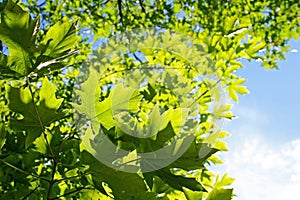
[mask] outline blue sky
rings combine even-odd
[[[299,82],[300,68],[300,41],[290,41],[292,51],[286,55],[286,61],[279,62],[280,69],[268,71],[261,67],[259,62],[245,62],[245,68],[237,72],[242,76],[247,79],[246,85],[250,91],[249,95],[241,96],[238,104],[234,104],[233,113],[239,117],[225,124],[224,129],[230,132],[232,136],[226,140],[229,148],[229,152],[218,154],[224,159],[225,165],[213,169],[222,173],[227,172],[236,179],[234,184],[236,199],[241,200],[250,200],[257,199],[272,200],[293,199],[298,197],[298,191],[300,187],[300,131],[299,127],[300,123],[300,86]]]
[[[240,105],[252,107],[268,114],[269,121],[268,128],[269,134],[275,141],[279,140],[284,141],[292,139],[299,138],[299,132],[297,124],[300,124],[300,118],[298,115],[300,112],[299,98],[300,99],[300,58],[299,53],[294,51],[299,51],[300,41],[294,41],[289,44],[291,44],[293,51],[286,55],[287,60],[279,62],[280,70],[266,70],[262,67],[260,67],[258,62],[245,63],[245,68],[239,71],[239,74],[247,79],[246,85],[250,91],[250,94],[240,98],[240,103],[236,107]],[[281,132],[281,134],[272,134],[272,132]],[[232,122],[236,124],[240,122]]]

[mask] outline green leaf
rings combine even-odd
[[[3,41],[9,50],[9,55],[6,64],[1,57],[0,60],[0,72],[4,72],[4,75],[11,77],[25,76],[33,71],[38,72],[40,76],[44,73],[62,68],[65,65],[60,62],[66,58],[78,52],[71,49],[76,45],[77,40],[75,23],[71,22],[58,23],[49,29],[41,44],[36,43],[37,37],[40,27],[40,20],[39,15],[33,20],[32,20],[28,11],[24,11],[21,7],[11,1],[8,1],[1,15],[0,32],[0,41]],[[15,73],[10,72],[11,69]]]
[[[98,80],[98,75],[95,70],[91,70],[89,78],[82,84],[81,89],[76,91],[79,96],[81,100],[81,104],[72,104],[80,114],[85,114],[92,123],[94,130],[99,130],[99,123],[103,125],[106,129],[110,129],[116,125],[113,115],[116,115],[123,111],[128,112],[135,112],[139,110],[138,104],[141,98],[141,94],[132,88],[125,88],[122,83],[115,86],[115,87],[108,97],[103,102],[98,102],[99,93]]]
[[[150,186],[151,190],[159,194],[160,193],[164,193],[171,189],[170,186],[165,183],[157,176],[153,176],[153,174],[148,173],[144,173],[143,176],[147,175],[149,180],[151,176],[151,180],[153,184]],[[147,180],[146,177],[145,180]],[[148,185],[148,182],[147,183]]]
[[[45,37],[42,42],[42,43],[46,48],[43,53],[44,56],[48,56],[54,58],[59,57],[63,55],[67,52],[71,50],[75,46],[77,42],[76,29],[76,22],[70,22],[68,21],[63,23],[59,22],[58,22],[48,30]]]
[[[21,131],[27,131],[26,144],[25,143],[26,148],[38,137],[39,137],[44,130],[45,127],[58,120],[65,116],[63,113],[58,113],[56,112],[64,99],[56,99],[55,94],[56,87],[54,85],[50,84],[47,78],[44,78],[39,94],[40,99],[39,101],[39,105],[36,105],[33,103],[32,96],[28,88],[22,89],[23,88],[8,87],[7,90],[8,90],[9,108],[14,112],[22,114],[23,118],[21,119],[11,119],[11,126],[15,129]]]
[[[6,139],[6,131],[3,123],[0,123],[0,152],[2,148],[5,143]]]
[[[94,130],[98,131],[100,127],[100,125],[97,119],[97,115],[99,115],[99,114],[95,112],[100,112],[105,113],[98,117],[102,117],[104,118],[103,123],[103,125],[109,129],[115,125],[112,117],[112,113],[108,111],[110,111],[110,103],[106,103],[106,102],[99,103],[97,97],[99,97],[99,93],[98,80],[99,76],[96,70],[91,70],[88,78],[81,86],[81,90],[77,90],[75,91],[78,96],[79,96],[81,103],[81,104],[74,103],[72,104],[76,110],[80,113],[85,115],[91,122]]]
[[[35,64],[36,72],[40,75],[60,69],[65,65],[61,62],[66,58],[76,54],[79,50],[72,50],[76,44],[78,39],[76,35],[76,22],[71,22],[67,21],[62,23],[58,22],[48,30],[39,48],[41,50],[41,54],[37,58],[37,60]]]
[[[48,108],[53,110],[57,110],[60,106],[63,100],[64,99],[57,99],[55,95],[56,90],[56,86],[50,83],[48,79],[46,78],[44,78],[42,83],[42,87],[39,94],[41,103],[42,102],[44,102],[44,106]]]
[[[231,200],[232,198],[233,193],[233,189],[213,189],[209,194],[209,195],[206,200]]]
[[[204,163],[210,156],[218,151],[218,150],[214,148],[210,148],[207,144],[203,143],[197,143],[193,142],[185,153],[178,159],[173,163],[169,166],[175,168],[180,168],[186,170],[193,170],[198,169],[203,167]]]
[[[276,61],[283,58],[290,38],[298,38],[300,34],[299,18],[300,8],[295,1],[221,1],[178,1],[105,1],[93,4],[83,0],[67,1],[28,1],[6,0],[0,2],[1,27],[0,36],[5,46],[0,46],[0,79],[7,79],[0,82],[22,84],[10,82],[11,78],[15,79],[29,75],[35,80],[34,76],[42,77],[48,73],[61,68],[66,64],[74,64],[67,74],[50,74],[65,98],[66,109],[71,101],[70,95],[74,76],[83,73],[80,63],[87,61],[106,75],[99,84],[99,88],[109,88],[100,95],[102,102],[98,102],[99,96],[87,87],[86,94],[91,101],[82,100],[86,103],[85,112],[96,120],[92,121],[93,126],[101,124],[110,130],[105,130],[106,135],[116,145],[111,154],[116,150],[126,149],[133,154],[125,154],[127,160],[135,159],[135,153],[153,151],[169,145],[173,140],[178,141],[174,147],[170,146],[161,157],[145,158],[151,164],[166,160],[183,146],[182,135],[197,135],[194,147],[189,150],[171,166],[165,170],[185,178],[197,177],[211,192],[194,191],[182,186],[184,192],[171,188],[168,183],[179,190],[186,180],[164,174],[148,175],[120,173],[103,165],[87,153],[80,155],[78,133],[73,126],[74,121],[71,117],[52,124],[45,129],[51,147],[59,162],[56,168],[49,160],[49,149],[42,134],[34,143],[36,148],[24,148],[28,131],[18,132],[11,122],[29,119],[27,115],[9,110],[7,104],[13,101],[21,101],[22,109],[29,113],[34,111],[31,105],[32,99],[36,99],[36,106],[41,110],[40,105],[46,107],[40,115],[48,115],[47,109],[54,111],[59,103],[46,104],[41,96],[46,96],[46,91],[38,97],[41,89],[39,85],[34,89],[34,98],[24,89],[17,88],[16,95],[5,99],[3,84],[0,89],[0,115],[6,130],[6,140],[0,155],[1,159],[13,165],[0,164],[1,199],[98,199],[102,200],[111,199],[129,200],[140,199],[181,199],[230,199],[232,191],[222,188],[234,180],[226,176],[215,179],[206,164],[219,163],[219,160],[211,156],[206,159],[216,149],[225,150],[225,143],[218,141],[223,135],[213,130],[216,124],[214,116],[232,118],[232,114],[222,108],[210,112],[212,99],[221,99],[221,88],[226,88],[231,98],[237,101],[239,94],[245,94],[246,90],[242,83],[237,83],[236,71],[243,65],[236,62],[245,59],[262,59],[261,65],[267,68],[276,68]],[[115,123],[117,114],[126,112],[156,135],[150,138],[139,138],[130,136]],[[25,27],[30,24],[37,26],[29,15],[37,16],[41,14],[47,28],[56,23],[49,31],[44,30],[27,50],[25,44],[33,30]],[[75,33],[73,22],[59,23],[79,16],[83,41],[80,41],[81,55],[75,58],[64,59],[75,54],[70,48]],[[119,88],[114,96],[110,89],[117,86],[119,77],[132,88],[141,83],[144,89],[143,100],[133,101],[129,88]],[[165,70],[149,70],[142,82],[143,74],[139,75],[145,68],[140,68],[133,74],[131,68],[153,65],[157,67],[163,66],[171,71],[178,71],[178,74],[170,73],[160,76],[154,74]],[[190,102],[179,103],[195,93],[195,106],[185,116],[181,109]],[[159,129],[163,113],[150,108],[155,104],[160,106],[167,112],[164,130]],[[204,83],[203,74],[212,75],[216,85],[202,87],[199,81]],[[125,30],[137,30],[142,36],[136,44]],[[96,59],[89,62],[92,42],[100,47],[95,55]],[[165,27],[153,30],[158,34],[145,34],[142,27]],[[106,42],[111,36],[116,36],[116,40],[129,41],[129,48],[125,45],[117,42]],[[86,143],[93,144],[94,133],[90,131],[84,138]],[[140,106],[140,111],[131,113],[128,101]],[[177,113],[168,111],[176,105]],[[15,35],[22,36],[19,44]],[[47,198],[47,192],[50,188],[52,193]],[[27,130],[26,125],[17,130]],[[178,37],[177,32],[181,32],[183,37]],[[134,58],[135,51],[140,59]],[[26,13],[20,7],[31,11]],[[206,89],[210,89],[208,93],[203,94]],[[146,87],[147,80],[152,82]],[[51,173],[55,179],[51,182]],[[100,145],[107,148],[106,143]],[[195,38],[196,46],[192,45]],[[107,97],[103,102],[101,97]],[[48,180],[42,181],[43,176]],[[145,187],[145,180],[149,187]],[[192,186],[198,184],[193,181]],[[106,92],[111,92],[109,97]]]
[[[246,87],[247,86],[242,86],[240,85],[246,81],[247,80],[239,78],[241,79],[234,80],[236,81],[234,82],[233,82],[226,88],[229,92],[229,97],[232,99],[236,102],[238,102],[238,97],[237,93],[244,95],[245,94],[249,93],[249,92]]]
[[[150,145],[149,148],[145,148],[145,151],[152,151],[157,150],[163,147],[169,140],[173,138],[176,134],[173,129],[172,124],[169,122],[165,128],[159,132],[157,133],[156,138],[155,140],[151,140],[149,141]]]
[[[235,179],[231,177],[228,177],[228,176],[226,172],[221,179],[220,181],[219,179],[219,175],[217,176],[216,185],[215,183],[215,188],[220,189],[225,186],[231,185],[234,181]]]
[[[170,170],[166,168],[162,168],[164,169],[157,170],[149,173],[159,177],[161,179],[171,187],[177,190],[183,191],[184,187],[194,191],[206,191],[204,187],[194,178],[190,178],[182,176],[176,175],[170,172]]]
[[[146,186],[142,178],[138,175],[133,173],[129,173],[118,171],[104,165],[94,158],[92,155],[85,151],[81,152],[81,159],[80,159],[83,164],[89,165],[89,171],[92,172],[92,178],[96,188],[101,189],[103,182],[107,183],[113,191],[114,198],[117,200],[132,199],[147,192]]]
[[[114,115],[119,113],[120,112],[124,111],[137,112],[139,109],[139,103],[141,99],[142,98],[140,93],[133,88],[127,87],[129,88],[126,87],[122,84],[118,84],[114,89],[112,92],[112,98],[111,96],[112,106],[111,104],[112,111]]]
[[[132,112],[137,112],[139,109],[138,105],[141,98],[141,94],[137,91],[135,89],[131,88],[124,87],[122,83],[118,84],[117,84],[110,94],[108,98],[101,102],[96,104],[96,115],[100,123],[107,129],[109,129],[116,125],[114,118],[115,115],[119,115],[122,112],[127,112],[125,113]]]
[[[8,59],[6,55],[2,54],[0,54],[0,79],[6,78],[10,78],[15,76],[16,74],[16,72],[10,69],[8,65]]]
[[[1,16],[0,31],[0,40],[2,40],[8,48],[10,55],[8,58],[8,64],[11,70],[16,72],[21,75],[27,75],[32,68],[32,61],[31,59],[36,49],[35,42],[37,34],[39,30],[39,16],[34,20],[31,19],[29,12],[23,11],[21,7],[11,1],[8,1],[5,7]]]
[[[156,193],[152,192],[145,192],[147,193],[143,193],[135,198],[135,200],[155,200],[159,199],[156,195]]]
[[[141,92],[141,95],[142,93],[144,97],[148,102],[152,102],[150,101],[155,97],[156,93],[154,88],[153,87],[149,82],[148,85],[147,90]]]
[[[184,194],[187,200],[197,200],[202,199],[203,193],[203,192],[192,191],[184,188]]]
[[[157,135],[158,132],[165,128],[168,122],[166,116],[168,112],[166,112],[161,115],[160,113],[159,106],[155,105],[152,109],[149,114],[149,118],[145,120],[144,124],[139,123],[138,121],[127,112],[126,111],[125,116],[115,115],[114,118],[119,128],[126,133],[132,135],[145,138],[151,138],[154,140],[156,139]]]

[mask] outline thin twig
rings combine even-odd
[[[49,186],[47,194],[47,199],[50,200],[51,198],[50,199],[52,189],[54,184],[55,184],[54,176],[55,176],[57,166],[57,162],[53,160],[54,164],[53,162],[53,167],[52,171],[51,180],[49,184]]]
[[[31,94],[32,100],[34,107],[39,123],[42,130],[42,135],[43,133],[44,138],[49,149],[51,155],[54,161],[56,162],[56,159],[51,147],[47,138],[47,136],[45,132],[45,127],[41,119],[38,109],[36,105],[36,101],[35,103],[33,92],[30,86],[30,82],[28,78],[27,80],[27,83],[29,90]]]
[[[95,190],[95,188],[91,187],[92,188],[85,187],[81,187],[79,188],[75,189],[77,190],[71,191],[69,192],[59,196],[52,198],[51,199],[51,200],[60,199],[60,198],[71,194],[76,193],[80,191],[85,189],[90,190]]]
[[[24,200],[25,200],[31,195],[38,189],[38,186],[36,187],[32,190],[25,196],[21,199]]]
[[[104,5],[108,3],[109,2],[111,1],[109,0],[105,0],[107,1],[103,1],[100,5]]]
[[[133,55],[140,63],[144,63],[143,62],[136,54],[135,52]]]
[[[36,6],[40,7],[45,5],[47,1],[45,0],[45,1],[41,3],[38,5]]]
[[[36,178],[43,180],[47,182],[51,182],[49,180],[43,177],[37,176],[39,175],[32,174],[17,167],[1,159],[0,160],[2,162],[6,165],[16,170],[17,171],[18,171],[25,174],[30,175]]]
[[[63,181],[72,179],[81,177],[86,176],[91,174],[93,173],[83,173],[85,174],[81,174],[73,176],[63,178],[54,180],[55,184],[56,183]]]
[[[204,92],[191,103],[188,107],[191,107],[193,105],[200,99],[210,91],[208,88],[205,92]],[[213,89],[216,85],[217,87],[217,83],[218,85],[222,79],[222,76],[212,87]]]

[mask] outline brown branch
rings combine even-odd
[[[118,4],[118,8],[120,19],[122,25],[124,25],[123,20],[122,6],[122,0],[118,0],[117,2]]]

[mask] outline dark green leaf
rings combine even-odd
[[[170,170],[166,168],[151,172],[152,175],[156,175],[171,187],[175,189],[183,191],[184,186],[185,187],[191,190],[196,191],[206,191],[204,187],[194,178],[190,178],[177,175],[175,175],[169,171]]]
[[[23,89],[21,88],[9,87],[8,90],[9,108],[14,112],[22,114],[23,118],[21,119],[11,119],[11,126],[17,130],[23,131],[27,131],[28,133],[26,140],[26,148],[38,137],[39,137],[44,130],[46,126],[48,126],[52,123],[62,118],[65,114],[61,113],[56,112],[63,100],[61,99],[56,99],[55,94],[56,87],[53,85],[45,78],[43,81],[42,87],[39,94],[40,98],[39,106],[33,103],[32,96],[28,88]]]
[[[1,150],[1,149],[5,143],[6,139],[6,131],[3,123],[0,123],[0,152]]]
[[[94,158],[92,155],[85,151],[81,152],[81,162],[90,166],[89,170],[92,174],[92,178],[96,187],[101,189],[103,182],[107,183],[112,190],[113,190],[113,194],[116,200],[133,199],[135,197],[144,193],[147,191],[145,184],[142,178],[138,175],[133,173],[129,173],[118,171],[104,165]]]
[[[204,143],[197,143],[193,142],[188,149],[180,158],[170,165],[170,167],[179,168],[186,170],[193,170],[197,169],[202,168],[204,163],[210,156],[218,151],[217,149],[211,148],[206,144]]]

